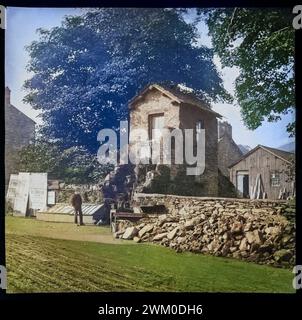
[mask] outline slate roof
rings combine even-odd
[[[294,154],[295,153],[285,151],[283,150],[278,149],[265,146],[261,146],[265,149],[266,149],[277,156],[278,157],[288,161],[290,161],[292,157]]]
[[[191,105],[196,106],[215,115],[217,117],[222,118],[222,116],[218,113],[212,110],[210,106],[203,100],[196,96],[194,93],[182,91],[178,86],[171,86],[160,84],[151,84],[146,87],[137,94],[134,98],[129,101],[129,107],[131,108],[133,104],[145,95],[149,90],[156,89],[160,91],[168,96],[173,100],[180,104],[182,103]]]
[[[261,148],[266,151],[287,162],[291,162],[290,161],[294,155],[294,153],[288,152],[278,149],[265,146],[261,145],[258,145],[253,149],[248,152],[249,153],[244,154],[241,158],[231,165],[228,167],[230,168],[237,164],[249,156],[253,153],[260,148]]]

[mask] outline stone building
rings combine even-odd
[[[137,142],[145,143],[146,148],[141,148],[142,158],[144,153],[147,158],[152,152],[151,142],[157,141],[162,141],[163,137],[154,133],[155,129],[165,129],[169,133],[174,129],[193,129],[195,134],[200,129],[205,129],[205,169],[202,175],[186,175],[187,164],[182,165],[173,163],[173,151],[175,151],[175,146],[172,139],[172,161],[171,165],[143,166],[143,171],[145,175],[151,177],[150,182],[147,188],[149,192],[212,196],[218,196],[218,172],[217,145],[218,141],[217,118],[222,118],[219,114],[215,112],[203,101],[190,92],[189,88],[184,88],[180,86],[171,87],[155,84],[148,86],[132,99],[129,104],[130,112],[130,150],[134,147]],[[136,135],[134,129],[143,129],[147,130],[148,135],[144,137],[137,131]],[[196,142],[194,139],[194,151],[196,151]]]
[[[243,154],[239,147],[235,142],[232,137],[232,126],[228,122],[224,121],[218,123],[218,166],[221,172],[224,176],[229,178],[229,166],[234,163],[241,158]]]
[[[5,89],[5,184],[7,187],[9,180],[10,174],[15,172],[16,168],[16,164],[18,159],[18,153],[22,148],[26,146],[34,139],[35,133],[35,122],[11,104],[10,99],[10,90],[7,86]]]

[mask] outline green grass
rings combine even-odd
[[[57,229],[74,228],[70,225],[54,224],[26,219],[6,217],[6,254],[8,273],[8,292],[54,292],[87,291],[91,292],[104,291],[172,291],[233,292],[294,292],[292,286],[292,279],[293,275],[290,270],[279,269],[228,259],[188,253],[176,253],[169,249],[155,245],[143,244],[134,245],[130,242],[125,241],[120,244],[99,243],[88,241],[78,241],[55,239],[34,235],[30,235],[28,230],[22,234],[22,228],[26,225],[34,225],[33,230],[41,223],[41,227],[57,225]],[[97,232],[105,234],[110,231],[106,228],[86,227],[80,232]]]
[[[109,227],[105,226],[101,226],[97,227],[92,225],[88,225],[79,227],[74,224],[70,223],[66,223],[50,222],[40,221],[33,218],[24,218],[20,217],[6,216],[6,234],[26,235],[58,239],[73,240],[89,241],[105,243],[123,244],[124,243],[129,244],[129,241],[117,240],[113,239],[112,234]]]

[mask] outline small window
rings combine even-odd
[[[204,129],[204,122],[201,120],[200,120],[196,122],[196,131],[197,133],[200,132],[201,129]]]
[[[162,131],[164,127],[164,114],[153,114],[149,116],[149,135],[151,139],[151,140],[155,140],[158,141],[161,139],[163,131],[162,133]]]
[[[204,129],[204,122],[202,120],[198,120],[196,123],[196,128],[195,126],[196,134],[196,141],[198,141],[198,137],[200,132],[201,132],[202,129]]]
[[[278,172],[275,172],[271,173],[271,186],[274,187],[279,187],[280,185],[280,174]]]

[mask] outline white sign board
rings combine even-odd
[[[17,213],[22,215],[26,215],[28,202],[29,190],[30,177],[30,173],[19,173],[18,178],[18,184],[16,190],[16,195],[14,203],[14,211]]]
[[[16,191],[18,184],[18,174],[11,174],[8,188],[6,197],[6,201],[10,203],[12,205],[14,205],[14,203],[16,195]]]
[[[17,214],[26,215],[28,208],[35,210],[45,209],[47,205],[47,173],[24,173],[20,172],[18,176],[14,202],[14,210]]]
[[[55,191],[48,191],[48,196],[47,203],[48,205],[52,205],[56,204],[56,195]]]
[[[33,209],[34,210],[45,209],[47,205],[47,173],[30,173],[29,194],[29,208]]]

